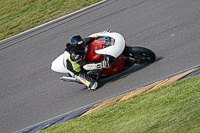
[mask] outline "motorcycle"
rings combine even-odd
[[[138,47],[127,46],[124,38],[120,33],[108,31],[102,31],[104,32],[95,33],[89,36],[90,37],[95,37],[96,39],[90,44],[86,46],[85,51],[85,60],[92,63],[90,63],[83,66],[84,69],[87,70],[87,74],[89,75],[97,81],[115,75],[128,69],[134,65],[135,64],[148,64],[154,62],[156,57],[155,53],[151,50],[147,48],[141,47],[136,46]],[[84,79],[81,78],[75,75],[71,72],[67,70],[66,58],[69,53],[65,52],[55,59],[52,63],[51,69],[56,72],[68,74],[67,75],[60,78],[61,80],[69,82],[73,82],[82,83]]]

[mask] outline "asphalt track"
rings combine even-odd
[[[0,127],[1,133],[8,133],[16,131],[75,109],[91,103],[111,96],[156,80],[197,65],[199,64],[200,60],[200,2],[199,0],[111,0],[108,1],[56,22],[50,24],[21,36],[9,39],[0,43],[0,111]],[[135,46],[144,46],[154,51],[157,56],[156,62],[147,66],[136,66],[122,74],[101,82],[99,90],[93,92],[85,89],[83,85],[72,83],[67,83],[59,80],[62,75],[54,72],[50,69],[51,63],[55,58],[63,52],[65,45],[69,37],[75,34],[79,34],[85,37],[95,32],[109,29],[123,34],[128,45]]]

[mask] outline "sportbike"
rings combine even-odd
[[[156,58],[155,53],[151,50],[147,48],[135,46],[130,46],[126,45],[124,37],[119,33],[115,32],[107,31],[103,31],[105,32],[101,32],[90,35],[89,37],[94,37],[96,38],[92,43],[87,46],[86,47],[85,52],[86,52],[85,56],[85,60],[92,63],[90,63],[83,66],[84,69],[87,70],[87,74],[89,75],[97,81],[101,79],[115,75],[128,69],[134,65],[135,64],[148,64],[154,62],[155,58]],[[53,71],[66,74],[66,76],[61,77],[61,80],[69,82],[74,82],[81,83],[80,81],[85,79],[76,76],[71,72],[67,70],[67,64],[66,60],[67,56],[65,51],[63,54],[62,54],[53,61],[52,64],[51,68]]]

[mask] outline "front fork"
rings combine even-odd
[[[112,67],[111,65],[110,67],[109,61],[109,57],[105,55],[104,54],[104,58],[101,64],[102,66],[100,67],[107,69]]]

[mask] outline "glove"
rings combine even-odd
[[[111,68],[109,64],[109,58],[107,57],[105,57],[103,61],[101,63],[91,64],[87,64],[82,67],[86,70],[92,70],[106,68]]]
[[[98,64],[87,64],[82,67],[86,70],[91,70],[102,69],[102,64],[100,63],[96,63]]]
[[[93,70],[105,68],[110,68],[108,61],[102,61],[101,63],[91,64],[87,64],[82,67],[86,70]]]
[[[68,43],[67,42],[66,47],[68,47],[72,44]]]

